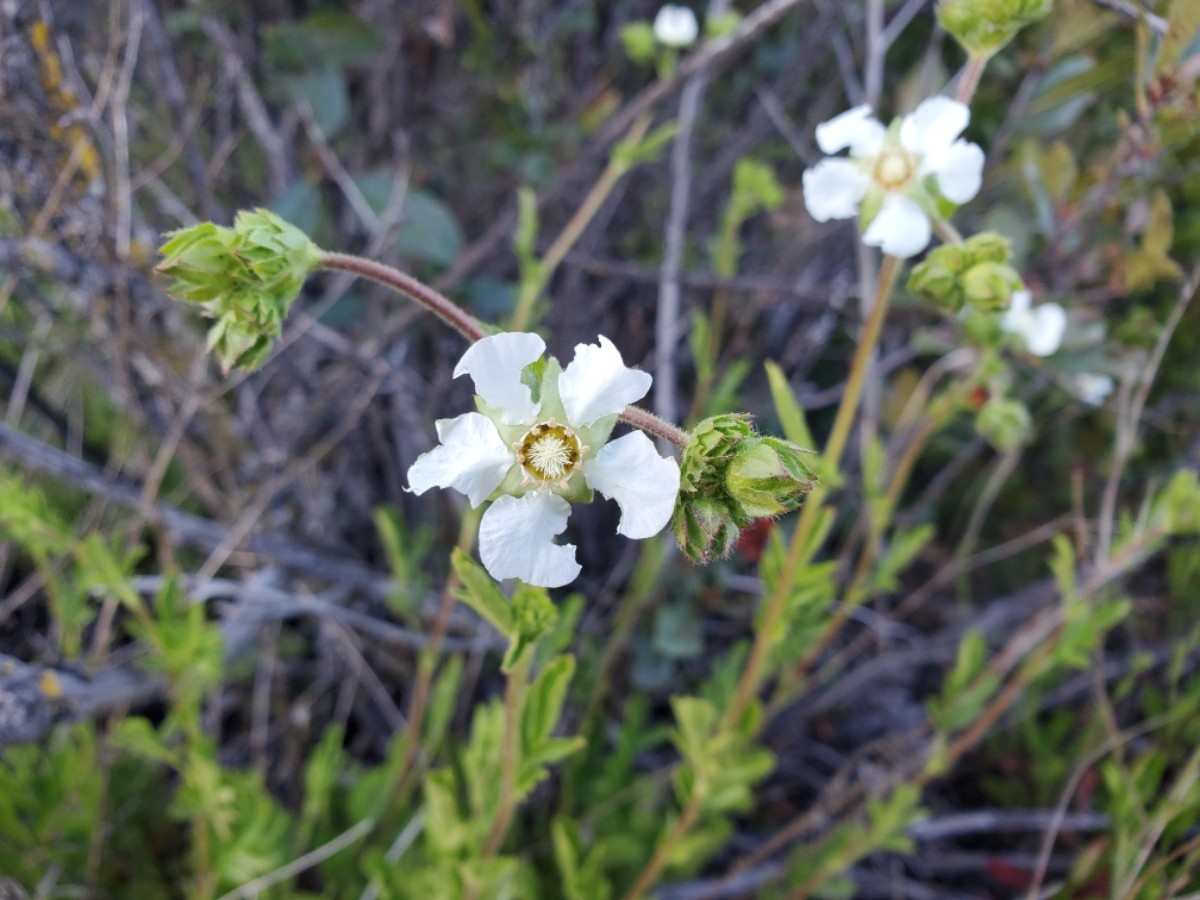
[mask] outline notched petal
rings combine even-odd
[[[902,196],[890,195],[885,199],[879,212],[863,234],[863,242],[869,246],[879,246],[886,254],[902,258],[912,257],[926,248],[931,238],[931,223],[924,211],[912,200]]]
[[[545,342],[535,333],[498,333],[481,339],[468,348],[454,370],[454,377],[469,373],[474,382],[476,391],[490,407],[500,411],[502,421],[507,424],[529,424],[538,414],[538,404],[533,400],[530,388],[521,381],[523,369],[540,358],[545,349]]]
[[[813,167],[805,170],[802,177],[805,204],[809,212],[818,223],[834,219],[854,218],[858,211],[858,207],[870,184],[870,179],[854,162],[844,159],[824,159]]]
[[[521,497],[501,496],[485,512],[480,522],[479,535],[480,558],[486,569],[495,579],[517,578],[529,584],[547,587],[558,587],[573,581],[582,569],[575,559],[575,545],[556,545],[552,539],[565,529],[570,507],[565,499],[545,490],[540,490]]]
[[[868,157],[874,155],[882,145],[886,131],[881,123],[873,117],[871,108],[868,104],[863,104],[817,126],[815,133],[817,142],[822,151],[828,154],[834,154],[848,147],[853,157]]]
[[[938,157],[927,159],[923,170],[930,172],[935,176],[941,195],[956,204],[963,204],[975,197],[981,186],[985,159],[983,151],[978,145],[959,140],[951,144],[947,150]]]
[[[926,98],[913,112],[902,120],[900,137],[905,149],[915,153],[937,155],[945,151],[965,129],[969,121],[970,111],[965,104],[947,97]]]
[[[652,378],[648,373],[626,367],[619,351],[605,336],[599,336],[599,344],[580,344],[576,346],[574,358],[560,376],[558,383],[560,397],[570,425],[576,428],[586,426],[605,416],[619,414],[628,405],[642,398],[650,389]]]
[[[408,470],[409,487],[414,493],[421,494],[433,487],[454,488],[467,496],[473,507],[477,507],[500,485],[515,462],[514,454],[505,444],[490,419],[479,413],[467,413],[456,418],[440,420],[436,422],[440,445],[420,456]]]
[[[622,512],[617,533],[637,539],[650,537],[663,529],[671,518],[679,488],[679,467],[674,459],[660,456],[651,440],[638,430],[606,444],[595,457],[584,464],[584,476],[589,486],[617,502]]]

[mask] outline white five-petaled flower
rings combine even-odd
[[[1040,357],[1050,356],[1059,349],[1065,332],[1067,317],[1064,308],[1056,303],[1046,303],[1032,309],[1032,294],[1028,291],[1014,291],[1011,298],[1011,305],[1001,321],[1001,329],[1019,335],[1024,341],[1029,352]]]
[[[908,258],[924,250],[931,238],[931,218],[937,218],[940,198],[961,205],[975,196],[981,186],[984,155],[979,146],[958,138],[969,122],[969,107],[943,96],[925,100],[889,130],[873,117],[869,105],[861,105],[817,126],[816,139],[822,151],[831,155],[849,148],[849,158],[826,158],[802,174],[806,207],[817,222],[855,217],[860,214],[864,242],[894,256]]]
[[[577,344],[574,360],[564,369],[551,357],[540,371],[530,367],[541,358],[546,344],[537,334],[503,333],[481,339],[467,350],[454,371],[455,377],[469,373],[475,384],[479,411],[436,422],[440,445],[419,457],[408,471],[410,488],[419,495],[432,487],[452,487],[466,495],[474,508],[495,495],[479,524],[480,560],[495,579],[516,578],[535,585],[557,587],[571,582],[580,572],[573,545],[557,545],[552,540],[566,528],[570,500],[590,501],[593,489],[616,501],[622,511],[617,533],[633,538],[647,538],[659,532],[671,518],[679,486],[679,469],[675,459],[660,457],[650,439],[639,430],[607,443],[620,411],[649,392],[651,375],[625,366],[617,348],[602,335],[598,344]]]
[[[1109,375],[1084,372],[1075,375],[1073,380],[1076,395],[1083,402],[1092,406],[1101,406],[1114,389],[1114,379]]]
[[[677,48],[688,47],[696,41],[699,31],[698,23],[694,12],[688,7],[671,4],[667,4],[659,9],[653,24],[653,33],[656,40],[665,46]]]

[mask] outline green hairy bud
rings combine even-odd
[[[703,420],[695,429],[681,461],[681,488],[671,527],[682,550],[694,562],[704,562],[729,554],[743,528],[759,518],[773,518],[796,508],[817,480],[803,460],[807,452],[786,440],[758,435],[745,414],[726,414]]]
[[[973,56],[986,59],[992,56],[1009,43],[1021,29],[1044,18],[1052,9],[1052,0],[940,0],[936,10],[939,22]]]
[[[1020,401],[1002,398],[995,398],[988,401],[979,411],[976,418],[976,431],[999,451],[1006,452],[1013,450],[1028,442],[1032,432],[1032,420],[1027,408]]]
[[[305,234],[269,210],[240,211],[232,228],[205,223],[170,233],[160,252],[164,258],[156,270],[173,279],[167,290],[178,299],[198,304],[207,316],[217,320],[208,333],[208,346],[226,371],[236,366],[254,370],[266,360],[273,341],[280,336],[284,319],[308,275],[321,257],[321,252]]]
[[[907,286],[911,294],[949,313],[957,313],[965,307],[982,311],[1007,309],[1014,291],[1024,289],[1018,272],[1008,264],[1011,253],[1010,241],[995,232],[983,232],[960,244],[945,244],[930,252],[924,261],[914,267]]]
[[[726,475],[726,486],[744,514],[752,518],[774,518],[795,508],[814,484],[814,476],[800,456],[806,452],[789,442],[773,437],[763,437],[744,441],[729,465]]]
[[[983,262],[969,268],[963,275],[963,288],[967,304],[977,309],[986,310],[1008,309],[1013,291],[1022,289],[1023,284],[1018,273],[1010,266],[996,262]]]

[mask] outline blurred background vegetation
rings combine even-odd
[[[687,802],[672,800],[671,772],[697,773],[726,750],[688,742],[703,698],[727,700],[793,523],[760,523],[728,559],[693,567],[662,543],[617,540],[611,503],[578,508],[569,533],[585,569],[538,648],[548,718],[527,723],[530,755],[554,766],[517,811],[504,847],[471,857],[477,784],[495,765],[503,640],[445,587],[464,512],[448,494],[406,495],[405,470],[434,440],[432,421],[468,407],[469,387],[450,378],[462,339],[378,286],[324,274],[309,283],[271,360],[257,373],[222,376],[205,354],[204,324],[152,276],[161,233],[259,205],[276,210],[324,247],[379,258],[432,283],[489,323],[511,317],[525,277],[603,179],[614,145],[641,114],[686,133],[608,184],[537,301],[536,320],[557,355],[602,333],[674,391],[681,425],[726,410],[753,412],[762,431],[794,435],[799,408],[820,445],[843,389],[871,270],[851,226],[817,225],[805,212],[799,176],[818,159],[814,126],[865,100],[886,120],[945,87],[966,58],[923,0],[804,0],[694,4],[719,35],[670,66],[633,62],[621,33],[659,8],[641,0],[202,0],[0,1],[0,897],[631,897]],[[991,228],[1007,236],[1026,284],[1070,314],[1063,350],[1045,361],[1014,355],[1004,388],[1033,412],[1033,440],[1012,452],[993,451],[965,408],[933,434],[895,508],[890,559],[861,602],[826,633],[827,606],[779,655],[801,681],[778,691],[756,738],[774,764],[742,747],[728,764],[745,778],[663,857],[657,897],[1169,897],[1200,893],[1200,565],[1194,473],[1200,458],[1200,142],[1200,3],[1063,0],[988,65],[966,134],[989,154],[983,192],[955,220],[964,235]],[[904,453],[905,409],[962,340],[958,323],[900,291],[883,333],[865,407],[892,460]],[[849,584],[873,472],[868,440],[849,445],[821,584]],[[676,235],[680,341],[668,366],[659,348],[664,255]],[[1116,390],[1100,407],[1079,399],[1082,373],[1111,375]],[[1049,637],[1028,627],[1065,602],[1070,626]],[[689,198],[686,220],[669,216],[673,189]],[[916,766],[943,747],[946,766]]]

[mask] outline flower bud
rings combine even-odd
[[[1008,263],[1012,252],[1008,239],[995,232],[990,231],[974,235],[963,243],[943,245],[930,252],[924,261],[915,267],[908,281],[908,291],[946,312],[957,313],[966,306],[976,310],[997,310],[1007,308],[1013,292],[1024,288],[1019,275]]]
[[[953,313],[961,309],[965,302],[965,295],[962,289],[962,274],[965,268],[964,254],[961,245],[943,245],[930,252],[925,260],[913,268],[907,285],[909,292],[943,310]]]
[[[999,451],[1006,452],[1013,450],[1028,442],[1032,432],[1032,423],[1030,415],[1024,404],[1019,401],[1005,398],[994,398],[986,403],[979,411],[976,418],[976,431]]]
[[[235,366],[252,369],[262,364],[269,353],[272,341],[282,333],[282,323],[308,275],[322,253],[305,234],[270,211],[261,209],[239,213],[232,228],[207,222],[171,233],[160,251],[164,258],[156,270],[174,279],[167,291],[179,299],[200,304],[206,315],[217,320],[210,330],[208,344],[226,371]]]
[[[940,0],[936,12],[939,22],[973,56],[987,59],[1006,46],[1021,29],[1044,18],[1051,10],[1053,0]]]
[[[682,497],[673,515],[672,526],[678,544],[685,556],[696,562],[705,562],[727,556],[735,546],[741,531],[733,521],[726,506],[719,502],[690,496]]]
[[[794,509],[814,484],[814,476],[801,457],[805,451],[786,441],[771,436],[744,441],[730,464],[726,476],[726,485],[730,494],[740,507],[743,514],[751,518],[772,518]]]
[[[1019,275],[1012,267],[1000,262],[985,261],[973,266],[963,274],[963,289],[967,304],[979,310],[999,310],[1008,308],[1013,292],[1023,289],[1023,283]]]
[[[692,561],[705,562],[730,553],[742,529],[756,519],[775,517],[796,508],[805,493],[812,488],[817,480],[803,460],[804,450],[782,439],[758,436],[750,424],[748,415],[726,414],[704,420],[696,428],[681,460],[681,488],[672,524],[680,548]]]

